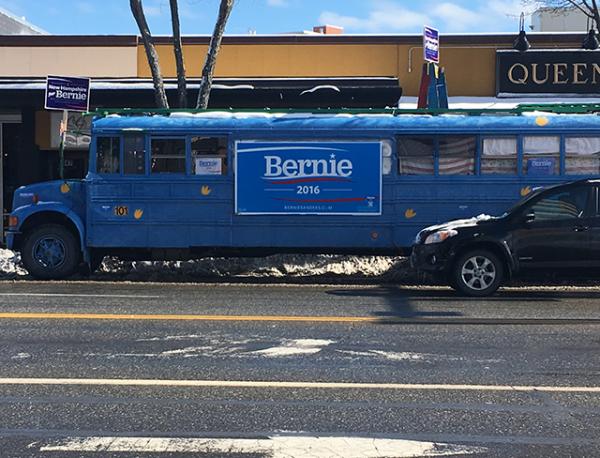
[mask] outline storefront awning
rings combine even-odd
[[[398,79],[381,77],[373,78],[280,78],[238,79],[216,78],[213,83],[210,104],[211,108],[356,108],[381,108],[397,106],[402,92]],[[151,79],[93,79],[91,85],[91,106],[112,106],[147,107],[153,104],[153,85]],[[45,89],[45,80],[38,78],[29,79],[17,78],[0,78],[0,91],[5,99],[13,95],[28,93],[42,93]],[[200,85],[198,79],[188,81],[190,101],[194,101]],[[169,97],[176,98],[177,84],[175,80],[165,80],[165,87]]]

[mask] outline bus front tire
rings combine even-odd
[[[76,271],[81,259],[81,253],[78,240],[74,234],[63,226],[55,224],[46,224],[33,229],[26,234],[21,251],[22,261],[29,274],[36,278],[43,279],[62,279],[70,276]]]
[[[493,294],[499,287],[502,283],[504,276],[504,268],[502,263],[498,257],[492,252],[485,250],[472,250],[466,252],[460,256],[454,264],[450,277],[450,285],[459,292],[465,295],[475,297],[483,297]]]

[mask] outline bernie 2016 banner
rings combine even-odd
[[[381,215],[382,197],[381,142],[237,142],[236,147],[236,214],[323,214],[346,215]]]

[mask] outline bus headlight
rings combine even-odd
[[[440,243],[458,234],[458,231],[451,229],[449,230],[441,230],[429,235],[425,240],[424,244],[433,244]]]

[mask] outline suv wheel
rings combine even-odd
[[[486,250],[473,250],[465,253],[458,258],[451,273],[451,285],[456,289],[466,295],[470,296],[481,297],[489,295],[496,291],[501,284],[504,276],[504,268],[499,258],[494,254]]]

